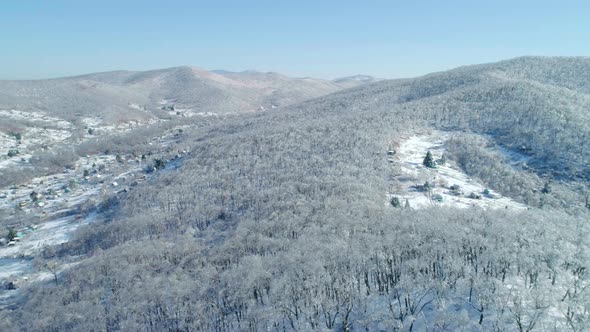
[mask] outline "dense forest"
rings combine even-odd
[[[28,286],[20,305],[0,313],[0,330],[57,331],[230,331],[289,330],[500,331],[585,331],[590,325],[590,229],[586,187],[590,176],[588,141],[590,135],[588,83],[583,74],[590,72],[589,58],[522,58],[494,64],[465,67],[412,79],[377,82],[272,111],[201,122],[184,131],[180,143],[191,150],[179,169],[162,173],[102,207],[105,219],[80,228],[67,244],[45,249],[43,260],[64,264],[81,257],[85,258],[50,281]],[[531,207],[526,211],[436,208],[425,209],[395,208],[386,203],[387,182],[393,173],[386,154],[391,140],[429,128],[458,132],[448,145],[449,157],[471,176]],[[111,143],[128,153],[145,153],[145,141],[127,146],[121,141],[92,141],[80,149],[101,149]],[[517,151],[530,157],[527,168],[510,167],[498,152],[500,148]],[[549,193],[541,189],[550,179],[554,189]]]

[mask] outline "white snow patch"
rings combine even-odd
[[[0,258],[0,281],[7,280],[13,276],[21,274],[25,271],[32,269],[29,262],[24,260],[19,259],[15,259],[9,258],[10,259]]]
[[[101,126],[101,125],[103,122],[103,120],[99,118],[92,118],[86,117],[81,119],[82,124],[87,127],[92,128]]]
[[[144,111],[146,110],[145,106],[144,106],[137,104],[133,103],[129,103],[128,105],[129,107],[137,110]]]
[[[396,178],[389,193],[387,193],[387,204],[393,195],[399,198],[403,207],[407,198],[411,208],[423,208],[435,205],[464,208],[478,206],[487,209],[491,208],[496,209],[500,208],[513,209],[527,209],[527,205],[521,204],[488,188],[489,195],[483,195],[484,190],[488,187],[471,178],[460,170],[460,168],[448,161],[445,165],[438,165],[435,169],[426,168],[422,163],[425,156],[428,151],[432,153],[434,160],[439,160],[445,151],[444,143],[453,136],[450,132],[434,131],[428,134],[408,137],[402,141],[394,156],[388,157],[393,166],[399,166],[400,174]],[[426,181],[435,186],[430,192],[424,192],[419,189]],[[457,185],[461,188],[462,194],[456,196],[449,187]],[[467,197],[472,193],[480,195],[480,199],[471,198]],[[443,198],[441,203],[434,198],[438,195]]]
[[[0,110],[0,117],[2,117],[16,120],[37,122],[40,124],[50,124],[57,127],[61,129],[69,129],[73,127],[72,124],[67,121],[60,119],[61,118],[52,117],[43,112],[39,111],[33,112],[29,112],[12,109],[13,110]]]

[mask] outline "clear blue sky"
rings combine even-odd
[[[184,65],[192,65],[209,69],[277,71],[288,75],[332,78],[360,73],[389,78],[414,76],[467,64],[487,62],[524,55],[590,55],[590,1],[451,1],[329,1],[285,0],[263,1],[204,1],[46,0],[0,0],[0,79],[24,79],[53,77],[119,69],[141,70]]]

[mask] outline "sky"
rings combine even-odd
[[[333,78],[359,74],[366,74],[384,78],[411,77],[464,65],[496,61],[525,55],[590,56],[590,1],[477,1],[408,1],[334,1],[330,0],[218,1],[86,0],[0,0],[0,79],[38,79],[114,70],[144,70],[187,65],[208,69],[273,71],[292,76],[304,77]]]

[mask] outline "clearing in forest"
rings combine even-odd
[[[403,139],[393,155],[389,155],[389,160],[395,170],[396,175],[393,180],[388,195],[388,205],[392,197],[397,197],[402,207],[408,202],[411,208],[423,208],[437,205],[442,206],[466,208],[473,206],[478,206],[482,208],[526,209],[526,205],[519,203],[488,188],[483,184],[467,175],[456,165],[448,159],[443,163],[441,159],[445,152],[445,143],[453,136],[452,132],[433,131],[427,134],[423,134],[407,137]],[[424,167],[423,162],[428,150],[432,153],[433,160],[437,163],[435,168]]]

